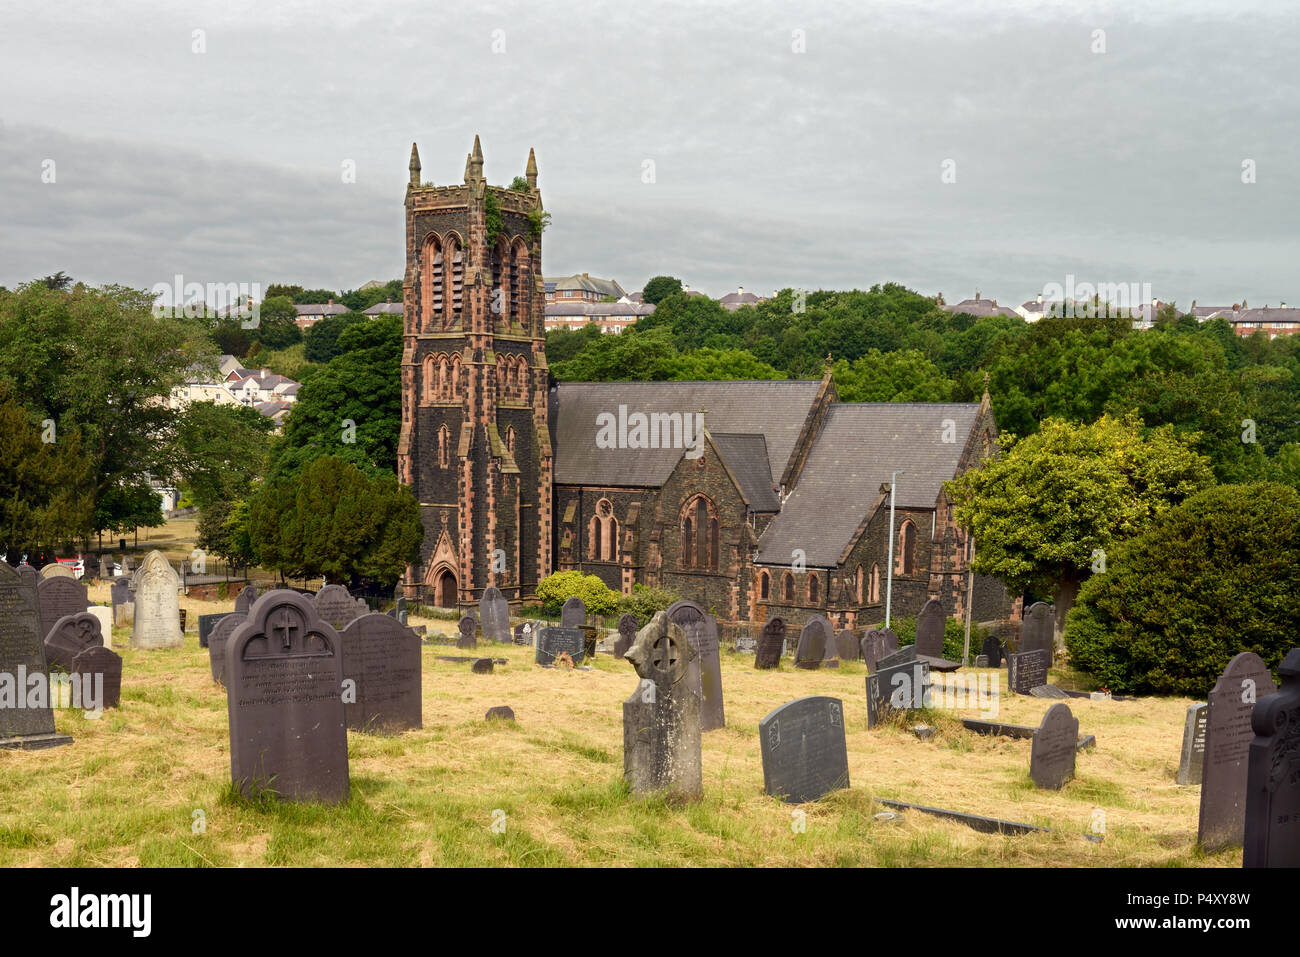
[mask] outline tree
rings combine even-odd
[[[13,563],[25,552],[32,552],[37,548],[69,543],[88,537],[93,527],[94,481],[91,463],[85,458],[79,432],[75,429],[60,436],[34,424],[26,411],[0,385],[0,554],[8,554]]]
[[[661,381],[669,378],[674,371],[677,355],[670,332],[664,328],[642,333],[633,327],[618,335],[603,335],[597,338],[572,360],[553,364],[552,371],[557,380],[568,381]]]
[[[272,448],[269,474],[275,478],[294,474],[310,461],[326,453],[342,458],[371,474],[394,473],[396,466],[396,452],[401,422],[401,366],[403,319],[397,316],[385,316],[349,326],[338,338],[339,355],[325,366],[317,369],[302,385],[297,400],[289,414],[282,439]]]
[[[254,408],[236,405],[221,405],[211,402],[195,402],[186,407],[177,431],[177,470],[195,504],[203,511],[217,502],[227,502],[244,497],[251,489],[253,481],[264,473],[273,423]]]
[[[343,315],[326,317],[319,320],[307,329],[303,336],[306,360],[315,363],[326,363],[340,355],[338,340],[343,331],[359,321],[369,321],[367,317],[358,313],[348,313]]]
[[[868,354],[850,363],[842,359],[834,363],[833,376],[840,399],[847,402],[946,402],[952,399],[952,384],[938,367],[919,351],[907,350],[885,353],[872,349]]]
[[[156,492],[150,494],[146,474],[173,479],[175,458],[174,433],[181,413],[168,407],[167,398],[197,367],[215,371],[215,354],[203,322],[153,315],[153,297],[149,292],[110,285],[99,289],[78,285],[70,290],[49,289],[43,283],[31,283],[0,299],[0,383],[8,383],[11,395],[27,409],[32,421],[53,420],[59,440],[77,430],[95,482],[90,498],[95,513],[94,530],[115,529],[143,514],[160,518]]]
[[[266,349],[282,349],[302,340],[302,334],[296,323],[297,313],[293,303],[287,296],[267,298],[260,306],[258,325],[250,330],[250,335]]]
[[[250,505],[246,500],[226,500],[215,502],[201,510],[197,528],[197,546],[208,553],[223,558],[235,566],[250,566],[256,559],[256,554],[249,531]]]
[[[1213,487],[1156,516],[1141,535],[1116,547],[1105,572],[1087,580],[1069,617],[1067,644],[1072,662],[1112,691],[1204,697],[1233,655],[1252,650],[1275,670],[1300,634],[1300,494],[1294,488],[1266,483]]]
[[[770,380],[787,378],[783,373],[758,360],[746,350],[734,349],[716,349],[704,348],[678,356],[671,366],[670,379],[681,381],[727,380]]]
[[[48,289],[58,291],[65,291],[71,288],[73,283],[73,279],[61,270],[54,274],[43,278],[38,281]]]
[[[1057,635],[1083,581],[1120,542],[1141,532],[1152,518],[1213,482],[1207,460],[1183,445],[1168,426],[1145,433],[1136,417],[1121,419],[1104,416],[1095,423],[1081,426],[1054,419],[1046,421],[1036,434],[1017,440],[1005,437],[1005,454],[944,484],[954,503],[956,520],[973,533],[975,544],[974,572],[997,576],[1013,589],[1049,592],[1055,597]]]
[[[653,278],[646,282],[642,290],[642,301],[646,303],[657,304],[669,296],[681,293],[683,289],[683,283],[678,279],[673,277],[660,275]]]
[[[418,558],[423,535],[419,506],[410,489],[398,483],[394,474],[370,476],[336,456],[324,455],[306,464],[297,477],[265,482],[249,505],[248,534],[262,566],[296,577],[328,576],[333,581],[347,581],[352,588],[370,582],[390,589],[407,567]]]

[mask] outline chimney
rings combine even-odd
[[[997,305],[997,300],[991,300],[992,306],[996,308],[998,304]]]
[[[737,294],[739,295],[743,295],[744,291],[744,289],[743,285],[739,285],[737,289]]]
[[[328,301],[328,304],[331,308],[334,304],[334,302],[332,298],[331,297]]]
[[[585,272],[582,274],[584,278],[589,278],[589,274],[586,272]]]
[[[1041,305],[1043,302],[1043,296],[1041,293],[1037,295],[1036,300],[1037,304]]]
[[[683,293],[690,293],[690,287],[688,283],[683,283]]]
[[[975,300],[978,301],[981,299],[981,295],[979,290],[977,289],[976,293],[975,294]]]

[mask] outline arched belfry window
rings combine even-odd
[[[448,238],[447,247],[448,269],[447,273],[450,290],[450,302],[451,308],[446,317],[444,328],[449,328],[453,325],[459,324],[461,317],[463,302],[464,268],[464,256],[458,239],[453,236]]]
[[[719,553],[719,525],[715,508],[705,496],[699,495],[687,502],[682,512],[683,548],[683,567],[705,570],[717,570]]]
[[[899,529],[897,547],[897,557],[894,570],[895,574],[910,575],[915,574],[916,560],[916,526],[908,519]]]
[[[420,331],[427,332],[441,328],[443,324],[444,296],[444,262],[441,243],[436,235],[430,235],[425,242],[421,262],[421,303],[422,327]]]

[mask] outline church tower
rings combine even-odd
[[[405,328],[402,364],[402,421],[398,452],[398,479],[412,488],[420,504],[425,536],[419,562],[404,575],[405,592],[446,608],[475,603],[486,587],[494,585],[512,602],[533,594],[538,581],[551,572],[553,458],[548,429],[548,375],[544,347],[544,288],[541,266],[542,206],[535,159],[530,149],[525,174],[508,188],[487,185],[483,172],[483,155],[477,135],[460,184],[441,186],[422,180],[419,152],[413,143],[405,202],[406,268],[404,279]]]

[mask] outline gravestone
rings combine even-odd
[[[125,626],[133,623],[134,597],[130,587],[130,580],[124,576],[114,580],[110,590],[113,612],[113,622],[115,626]]]
[[[1054,649],[1054,606],[1043,602],[1038,602],[1031,606],[1025,614],[1022,624],[1019,652],[1024,652],[1042,649],[1048,652],[1050,662]]]
[[[209,641],[210,668],[212,679],[225,686],[225,647],[231,635],[247,620],[248,616],[237,612],[223,617],[210,634]]]
[[[1251,720],[1255,736],[1249,746],[1244,825],[1243,867],[1300,867],[1300,647],[1289,651],[1279,668],[1282,689],[1260,701],[1253,710]]]
[[[1252,652],[1242,652],[1231,660],[1207,697],[1205,740],[1198,826],[1198,842],[1209,851],[1243,843],[1249,748],[1254,735],[1251,724],[1251,713],[1257,702],[1276,692],[1276,686],[1267,667],[1259,656]]]
[[[38,588],[40,580],[39,572],[25,561],[16,567],[21,581],[26,585],[29,585],[33,588]]]
[[[867,676],[866,686],[868,730],[880,723],[893,711],[914,710],[928,705],[930,689],[929,664],[927,660],[914,660],[887,667],[882,667]]]
[[[846,744],[842,701],[836,698],[812,696],[797,699],[772,711],[759,724],[760,743],[766,793],[789,803],[816,801],[831,791],[849,787]]]
[[[860,656],[859,640],[852,631],[847,629],[839,632],[835,641],[837,656],[841,661],[856,661]]]
[[[511,637],[509,618],[509,605],[499,589],[490,585],[484,592],[479,603],[483,634],[486,640],[499,643],[510,643]]]
[[[986,661],[986,667],[1000,668],[1002,663],[1002,650],[1001,643],[997,637],[990,636],[984,639],[981,648],[981,655],[985,657]]]
[[[828,620],[815,613],[809,619],[800,632],[795,654],[795,668],[815,670],[821,667],[826,655],[826,646],[833,643],[833,632]]]
[[[618,630],[619,636],[615,643],[613,653],[616,658],[622,659],[631,646],[635,639],[638,628],[637,618],[629,612],[621,616],[618,623]]]
[[[111,645],[112,629],[113,625],[111,608],[100,605],[88,605],[86,612],[93,615],[98,619],[100,626],[100,632],[103,638],[103,643],[106,647]]]
[[[897,636],[891,629],[882,628],[868,630],[861,641],[862,658],[870,674],[878,669],[880,659],[899,650]]]
[[[208,647],[209,637],[212,631],[220,621],[230,613],[213,613],[215,614],[201,615],[198,618],[198,626],[199,644],[202,649]]]
[[[256,587],[250,583],[243,588],[236,597],[235,604],[235,612],[241,614],[248,615],[258,596],[258,591]]]
[[[348,728],[360,731],[395,732],[422,727],[421,662],[420,639],[392,616],[372,613],[354,619],[338,637],[342,647],[343,679],[354,682],[352,700],[345,697],[345,720]]]
[[[48,635],[57,621],[66,616],[85,613],[88,607],[87,587],[73,579],[60,576],[38,580],[37,589],[41,621],[42,635]]]
[[[45,642],[46,661],[49,668],[57,668],[71,674],[74,660],[79,653],[89,648],[104,645],[99,618],[86,612],[61,617],[46,635]]]
[[[477,629],[477,621],[472,614],[466,614],[458,622],[458,636],[455,647],[465,649],[472,649],[477,647],[476,633]]]
[[[1030,775],[1037,787],[1047,789],[1058,790],[1074,777],[1078,740],[1078,722],[1066,704],[1056,703],[1049,708],[1033,738],[1030,759]]]
[[[882,670],[913,662],[918,660],[915,643],[901,647],[877,658],[877,667]]]
[[[532,625],[528,622],[522,622],[514,627],[514,644],[526,646],[532,644]]]
[[[960,667],[960,663],[947,660],[943,656],[946,617],[941,603],[938,599],[930,598],[924,604],[917,618],[915,645],[917,655],[928,659],[932,670],[943,672],[955,671]]]
[[[1184,734],[1179,767],[1176,780],[1179,785],[1200,785],[1201,781],[1205,748],[1205,736],[1207,703],[1200,703],[1189,706],[1186,714]]]
[[[498,720],[514,722],[516,719],[512,708],[508,706],[494,706],[487,711],[485,715],[485,720]]]
[[[289,590],[275,590],[260,597],[251,616],[234,631],[225,647],[232,779],[245,797],[270,789],[282,800],[338,803],[350,797],[345,706],[342,699],[343,662],[338,632],[317,614],[312,600]]]
[[[407,602],[405,597],[398,597],[395,603],[394,612],[394,616],[398,622],[404,626],[408,626],[408,617]]]
[[[71,673],[78,676],[84,690],[88,681],[94,684],[101,708],[115,708],[120,706],[122,673],[122,657],[104,645],[88,647],[75,656],[72,663]],[[83,703],[85,699],[85,693],[83,689]]]
[[[477,674],[493,674],[494,666],[493,658],[479,658],[474,661],[471,666],[471,672]]]
[[[1047,684],[1048,678],[1048,669],[1051,659],[1051,651],[1040,649],[1007,655],[1008,671],[1008,689],[1015,694],[1028,695],[1034,688]]]
[[[68,566],[58,563],[51,563],[43,567],[40,571],[40,576],[42,580],[49,580],[53,578],[67,578],[75,580],[76,576],[72,569]]]
[[[784,649],[786,634],[786,626],[784,620],[778,616],[767,620],[762,629],[756,650],[754,668],[764,670],[778,667]]]
[[[317,614],[337,631],[341,630],[362,614],[355,600],[342,585],[330,584],[324,586],[316,593],[314,601]]]
[[[553,665],[557,656],[566,652],[576,666],[583,660],[585,649],[585,635],[580,627],[547,626],[540,629],[537,639],[534,663],[548,667]]]
[[[574,596],[567,600],[562,607],[561,618],[561,627],[580,627],[586,625],[586,608],[580,597]]]
[[[134,649],[150,650],[180,648],[184,647],[184,637],[179,624],[179,592],[180,582],[175,571],[160,551],[154,549],[144,559],[134,577],[135,605],[134,619],[130,645]]]
[[[688,675],[692,687],[698,689],[701,696],[700,722],[702,731],[712,731],[725,726],[725,719],[718,630],[715,619],[694,601],[681,600],[668,607],[666,614],[671,621],[681,627],[688,641],[697,654],[693,661],[699,672],[698,681],[693,674]]]
[[[623,705],[625,777],[633,794],[666,793],[669,798],[681,800],[699,799],[702,795],[701,722],[701,700],[690,681],[699,654],[682,628],[661,610],[640,630],[626,657],[633,665],[641,681]]]
[[[757,641],[747,632],[737,638],[733,647],[733,650],[739,653],[747,653],[756,651],[757,647]]]
[[[99,560],[99,570],[98,577],[103,581],[109,581],[112,577],[112,570],[109,557],[103,554]]]
[[[134,570],[134,564],[130,556],[124,555],[121,564],[122,570],[125,575],[131,575]]]
[[[47,680],[48,672],[37,589],[33,576],[21,574],[4,561],[0,561],[0,748],[48,748],[71,743],[71,737],[56,733]],[[39,676],[34,687],[31,678]]]

